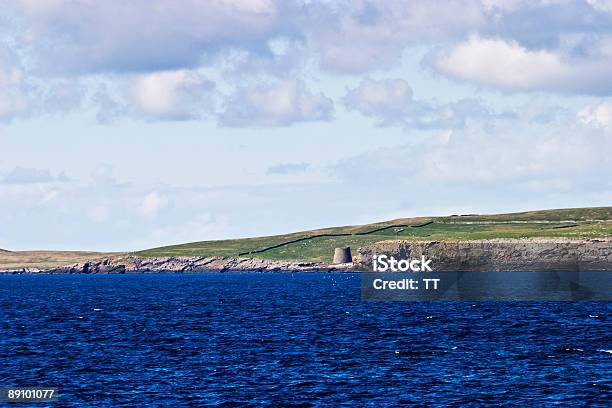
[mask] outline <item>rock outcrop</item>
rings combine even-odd
[[[272,271],[340,271],[352,269],[352,264],[329,265],[321,263],[308,262],[277,261],[249,258],[199,257],[167,257],[147,258],[135,256],[127,256],[125,257],[105,258],[83,263],[79,263],[37,272],[54,273],[83,273],[87,274],[96,273],[100,274],[140,272],[202,272],[213,271],[217,272],[234,271],[255,271],[259,272]],[[12,272],[36,272],[26,270]]]
[[[372,259],[374,255],[388,255],[400,259],[419,258],[424,257],[432,260],[433,271],[531,271],[554,270],[612,270],[612,239],[583,239],[579,240],[534,238],[532,239],[507,239],[448,241],[411,241],[403,240],[383,241],[360,248],[354,258],[354,270],[371,271],[373,267]]]

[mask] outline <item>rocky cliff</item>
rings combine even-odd
[[[372,256],[385,254],[400,259],[427,257],[432,260],[433,271],[530,271],[553,270],[612,270],[612,239],[575,240],[561,239],[537,239],[508,239],[449,241],[416,241],[396,240],[379,242],[359,249],[354,259],[354,269],[364,271],[372,271]]]

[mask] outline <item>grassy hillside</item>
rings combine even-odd
[[[94,259],[118,254],[114,253],[84,252],[76,251],[16,251],[12,252],[3,250],[0,253],[0,270],[9,270],[21,268],[36,268],[43,269],[62,266],[75,263],[88,261]]]
[[[144,256],[221,256],[234,257],[238,255],[268,259],[289,260],[301,260],[330,262],[335,247],[347,245],[356,248],[371,243],[391,239],[465,240],[472,239],[548,237],[581,238],[612,237],[612,207],[567,209],[535,211],[493,215],[455,215],[440,217],[424,217],[399,219],[366,225],[335,227],[275,236],[243,239],[196,242],[151,249],[135,253]],[[282,245],[287,242],[323,234],[348,234],[343,236],[322,236]],[[256,252],[275,245],[282,246],[261,252]]]

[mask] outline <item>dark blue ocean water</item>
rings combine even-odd
[[[606,406],[612,398],[612,303],[597,302],[554,303],[466,302],[361,302],[358,274],[289,273],[265,274],[227,273],[223,274],[0,276],[0,386],[54,386],[60,388],[59,406],[239,406],[250,405],[303,406],[391,406],[406,402],[424,406],[461,405],[577,405]]]

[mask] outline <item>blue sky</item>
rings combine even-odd
[[[612,195],[612,0],[499,0],[393,1],[157,0],[18,0],[3,2],[0,17],[0,249],[40,249],[131,250],[181,242],[272,234],[334,225],[363,223],[408,216],[610,205]]]

